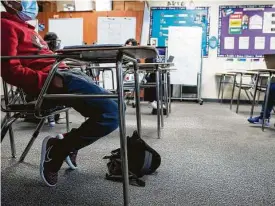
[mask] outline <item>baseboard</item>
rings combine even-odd
[[[203,98],[203,101],[206,102],[221,103],[221,100],[212,98]],[[250,104],[252,103],[248,100],[240,100],[240,104]],[[222,103],[230,103],[231,101],[231,99],[224,99],[223,98]],[[233,100],[233,104],[237,104],[237,100]],[[263,102],[264,101],[259,101],[259,104],[262,104]]]
[[[217,103],[221,103],[221,100],[212,98],[203,98],[201,99],[205,102]],[[193,100],[189,99],[191,100],[185,99],[182,100],[178,99],[173,99],[172,97],[172,101],[181,101],[196,102],[196,100]],[[251,105],[251,102],[248,100],[240,100],[240,104],[244,104]],[[229,104],[231,103],[231,100],[229,99],[223,99],[222,103]],[[237,104],[237,100],[233,100],[233,104]],[[263,102],[264,101],[259,101],[259,104],[262,104]]]

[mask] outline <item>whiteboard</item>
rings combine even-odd
[[[128,38],[136,38],[136,18],[134,17],[98,17],[97,41],[98,44],[124,44]]]
[[[202,27],[176,27],[170,26],[168,33],[168,55],[174,56],[174,63],[177,70],[175,72],[171,72],[171,84],[178,84],[190,86],[194,86],[197,85],[197,75],[199,71],[200,73],[201,67],[201,63],[202,59],[201,57],[202,49],[201,45],[202,45]]]
[[[55,32],[61,41],[61,49],[65,46],[82,45],[83,43],[83,18],[64,18],[60,19],[49,19],[49,32]]]

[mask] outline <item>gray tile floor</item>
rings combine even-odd
[[[165,120],[165,127],[162,131],[162,139],[156,139],[156,116],[149,115],[150,109],[143,105],[142,114],[143,138],[162,155],[162,164],[157,174],[146,177],[146,187],[142,188],[130,186],[131,205],[215,205],[275,205],[275,129],[273,125],[263,133],[260,128],[248,124],[246,120],[249,113],[249,107],[241,105],[239,115],[230,110],[228,105],[206,103],[202,106],[192,103],[173,103],[173,111],[170,117]],[[106,162],[101,158],[119,146],[119,136],[117,131],[108,136],[101,139],[94,144],[80,151],[78,161],[80,168],[76,171],[69,172],[65,163],[61,170],[58,185],[54,188],[49,188],[43,185],[39,175],[39,169],[40,149],[43,138],[50,134],[54,135],[59,131],[65,132],[65,125],[60,124],[53,129],[45,126],[27,157],[24,163],[18,164],[16,160],[11,159],[9,140],[7,135],[2,144],[2,157],[1,181],[2,205],[115,205],[122,205],[122,184],[108,181],[103,178],[107,170]],[[34,125],[19,121],[14,125],[17,153],[21,154],[30,137]],[[131,134],[135,127],[135,110],[129,107],[127,111],[127,134]],[[71,115],[72,127],[79,125],[84,119],[72,111]]]

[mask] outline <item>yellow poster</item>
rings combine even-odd
[[[232,28],[240,28],[242,25],[242,19],[230,19],[229,22],[229,27]]]

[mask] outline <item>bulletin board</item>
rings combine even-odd
[[[261,57],[265,54],[275,53],[275,8],[270,5],[260,5],[256,6],[247,5],[243,6],[219,6],[219,36],[218,57],[248,57],[254,58]]]
[[[208,50],[209,28],[209,14],[208,7],[196,7],[195,9],[189,10],[184,7],[152,7],[150,15],[150,44],[156,46],[161,47],[166,46],[167,48],[168,42],[168,35],[169,27],[173,26],[174,27],[194,27],[192,26],[198,27],[202,27],[203,34],[202,35],[202,42],[203,56],[208,56]]]

